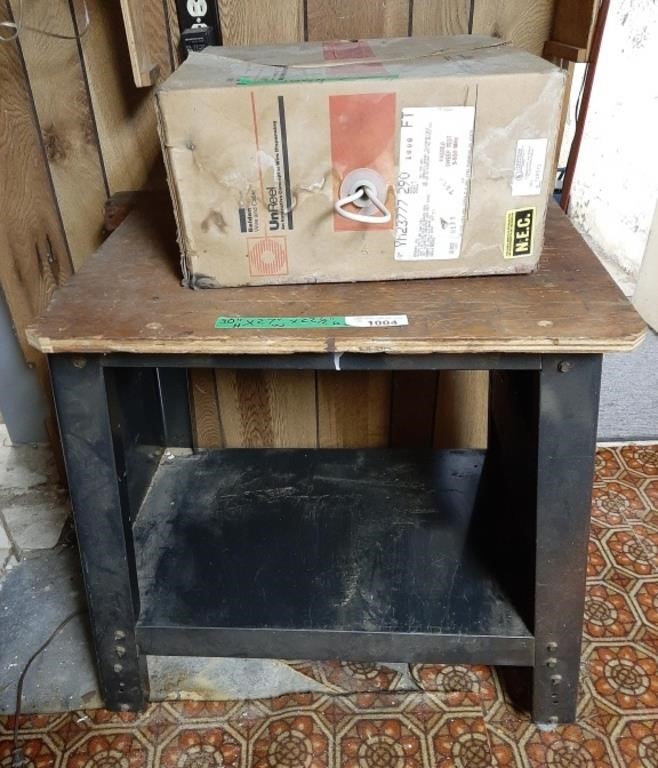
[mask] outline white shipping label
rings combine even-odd
[[[418,107],[404,108],[401,113],[400,152],[396,212],[395,260],[443,260],[459,258],[467,201],[471,168],[475,108],[471,106],[454,107]]]
[[[377,315],[355,316],[346,316],[345,321],[347,326],[358,327],[379,327],[404,326],[408,326],[408,318],[406,314],[398,315]]]
[[[548,138],[524,139],[518,140],[516,146],[512,192],[512,196],[530,196],[539,195],[542,189],[548,144]]]

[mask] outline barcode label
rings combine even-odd
[[[440,260],[457,259],[460,255],[470,176],[475,108],[468,106],[456,107],[424,107],[404,108],[401,113],[400,152],[396,213],[395,260]]]

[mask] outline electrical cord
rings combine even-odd
[[[38,657],[45,650],[64,627],[70,623],[73,619],[86,613],[85,609],[70,613],[54,630],[43,644],[34,652],[25,665],[18,680],[16,692],[16,698],[14,726],[13,731],[12,768],[22,768],[26,762],[25,756],[23,750],[18,741],[19,723],[21,712],[23,687],[26,675],[32,664]]]
[[[84,26],[76,34],[68,35],[49,31],[38,27],[34,27],[23,23],[23,4],[24,0],[18,0],[18,11],[14,21],[0,21],[0,28],[10,29],[14,31],[8,36],[0,35],[0,42],[11,42],[15,40],[19,37],[22,30],[27,30],[57,39],[66,40],[79,40],[86,34],[89,29],[90,23],[90,16],[86,0],[83,0],[84,18]],[[77,22],[77,13],[74,12]]]

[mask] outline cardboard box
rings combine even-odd
[[[547,199],[552,190],[555,144],[565,76],[557,67],[492,37],[458,36],[316,43],[254,48],[210,48],[189,58],[159,89],[157,97],[160,131],[178,225],[185,285],[193,287],[396,279],[525,272],[535,269],[541,251]],[[366,215],[371,220],[363,224],[334,211],[335,202],[350,191],[363,196],[341,206],[342,213]],[[376,218],[391,211],[390,221]]]

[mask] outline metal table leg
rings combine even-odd
[[[572,722],[576,715],[585,591],[586,566],[601,368],[601,355],[581,355],[569,357],[545,356],[538,386],[535,611],[536,658],[533,678],[533,716],[537,723]]]
[[[107,707],[116,710],[139,709],[145,705],[148,694],[148,680],[144,656],[140,657],[135,639],[135,621],[138,610],[138,600],[129,512],[122,507],[107,399],[104,371],[97,356],[72,357],[65,354],[50,357],[51,374],[79,545],[102,694]]]

